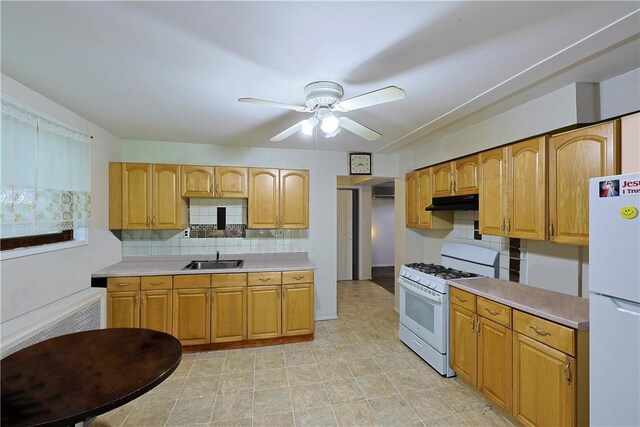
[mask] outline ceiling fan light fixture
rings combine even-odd
[[[336,130],[330,133],[326,133],[325,136],[327,139],[335,137],[336,135],[340,133],[341,129],[338,127]]]
[[[311,136],[313,135],[313,131],[317,125],[319,121],[314,117],[312,117],[307,120],[303,122],[301,130],[302,133],[307,136]]]
[[[321,126],[321,130],[326,134],[330,134],[336,131],[339,127],[340,123],[338,118],[331,113],[326,115],[322,120]]]

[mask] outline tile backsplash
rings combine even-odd
[[[454,228],[447,238],[450,241],[485,247],[500,252],[500,279],[509,280],[521,283],[526,283],[526,257],[527,253],[525,240],[495,236],[481,235],[478,229],[478,211],[454,211]]]
[[[247,230],[247,199],[190,199],[188,213],[188,228],[184,230],[123,230],[121,237],[124,256],[214,254],[219,250],[221,254],[307,252],[308,244],[308,230]],[[224,207],[226,225],[225,230],[218,230],[218,211],[219,207]]]

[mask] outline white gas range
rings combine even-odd
[[[449,366],[449,298],[449,289],[448,280],[483,276],[498,277],[498,252],[486,248],[464,244],[446,243],[441,252],[442,265],[414,263],[401,266],[398,282],[400,291],[400,339],[436,370],[447,377],[456,375]]]

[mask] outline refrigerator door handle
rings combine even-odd
[[[611,299],[617,307],[617,311],[627,314],[629,314],[640,317],[640,312],[638,312],[626,309],[621,307],[619,303],[615,299]]]

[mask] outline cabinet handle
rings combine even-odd
[[[571,374],[571,370],[570,361],[567,361],[567,362],[564,369],[565,379],[566,379],[568,384],[571,384],[571,379],[572,381]]]
[[[551,335],[551,333],[541,328],[539,328],[533,325],[529,325],[530,329],[532,329],[537,333],[540,335],[544,336]]]
[[[510,219],[511,218],[507,219],[507,232],[510,233]]]
[[[140,298],[140,307],[142,308],[144,305],[144,297]],[[136,297],[137,299],[137,296]]]
[[[503,233],[505,232],[505,223],[506,219],[504,217],[503,220],[501,224],[500,228]]]
[[[154,216],[153,215],[152,224],[153,225],[155,226],[156,224],[156,217]]]
[[[214,191],[213,184],[211,184],[210,187],[209,192],[213,194],[213,195],[217,195],[216,194]]]
[[[453,184],[453,191],[454,193],[457,189],[457,183],[454,179]]]
[[[208,290],[205,295],[205,302],[208,303],[209,303],[210,292]]]
[[[475,320],[472,316],[471,321],[471,326],[473,331],[475,331]]]
[[[147,217],[147,219],[146,224],[149,225],[150,225],[150,221],[151,223],[150,218],[151,217]]]
[[[264,282],[270,281],[272,279],[269,277],[265,278],[259,278],[259,281]]]
[[[216,196],[219,196],[219,187],[217,183],[215,186],[215,192]]]
[[[302,280],[304,276],[293,276],[292,278],[295,280]]]
[[[134,297],[134,307],[137,307],[139,302],[138,300],[138,296],[137,293]]]
[[[461,302],[467,302],[467,299],[459,297],[460,296],[456,296],[456,300],[457,299]]]
[[[554,237],[554,227],[552,221],[549,226],[549,231],[550,237]]]
[[[485,310],[490,313],[490,314],[495,316],[499,314],[499,312],[498,311],[494,311],[490,309],[485,307]]]
[[[476,325],[477,325],[477,335],[480,336],[480,321],[479,317],[478,317]]]
[[[116,286],[119,287],[123,287],[128,286],[131,284],[129,283],[117,283]]]
[[[165,282],[150,282],[149,285],[154,286],[158,286],[163,284]]]

